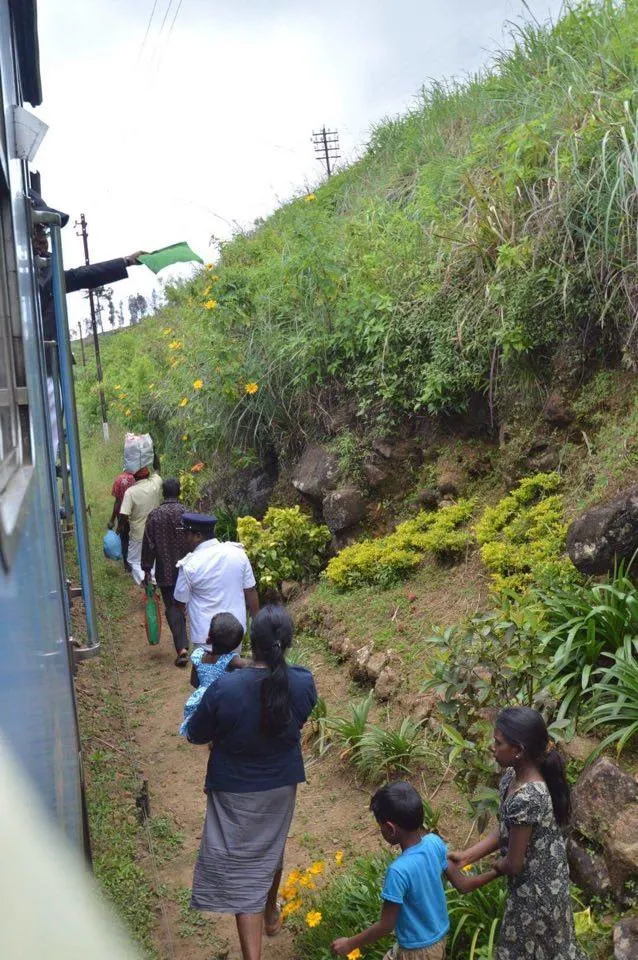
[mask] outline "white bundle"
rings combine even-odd
[[[137,435],[132,433],[127,433],[124,442],[124,472],[135,473],[145,467],[151,467],[154,459],[154,453],[153,442],[150,434]]]

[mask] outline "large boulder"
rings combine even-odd
[[[562,396],[558,391],[553,391],[549,396],[544,406],[542,414],[545,421],[555,427],[560,428],[568,427],[574,421],[574,413]]]
[[[638,880],[638,785],[634,779],[606,758],[600,758],[582,773],[573,791],[572,837],[582,849],[592,848],[601,855],[594,860],[599,868],[604,860],[613,895],[622,903],[627,901],[627,882]]]
[[[588,510],[572,523],[567,533],[567,551],[572,561],[579,570],[588,575],[604,574],[613,570],[615,560],[629,559],[638,548],[638,485],[634,485],[612,500]]]
[[[623,918],[615,925],[613,934],[614,954],[614,960],[638,960],[638,914],[633,914]]]
[[[567,842],[567,854],[571,878],[579,888],[585,891],[588,895],[603,898],[609,894],[611,889],[611,882],[604,858],[597,852],[589,849],[581,842],[570,836]]]
[[[348,486],[330,492],[323,498],[323,515],[325,523],[333,534],[351,528],[365,516],[366,504],[360,491],[354,487]]]
[[[293,486],[306,497],[318,504],[323,500],[327,493],[336,488],[340,470],[339,460],[337,456],[322,446],[312,445],[306,448],[294,472],[292,480]]]

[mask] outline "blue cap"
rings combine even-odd
[[[216,516],[212,515],[207,515],[196,513],[185,513],[182,516],[182,525],[183,529],[197,533],[204,533],[215,527],[217,520]]]

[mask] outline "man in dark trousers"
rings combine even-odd
[[[94,289],[128,277],[127,268],[138,263],[138,257],[142,250],[128,256],[72,269],[66,270],[64,274],[66,292],[70,293],[82,289]],[[52,266],[50,262],[47,230],[42,224],[34,224],[32,238],[34,252],[40,260],[37,271],[43,323],[43,336],[46,341],[57,341],[54,308],[52,278]],[[55,394],[49,355],[47,351],[46,356],[47,386],[50,419],[54,450],[57,455],[58,443],[58,428],[55,407]],[[32,206],[37,210],[55,213],[60,216],[62,228],[68,223],[70,216],[47,205],[37,191],[30,189],[29,195]]]
[[[155,580],[161,591],[164,603],[166,617],[173,639],[177,656],[175,662],[175,666],[184,667],[188,664],[188,645],[184,612],[175,602],[173,593],[178,574],[177,563],[187,552],[182,526],[182,519],[186,508],[177,501],[181,490],[179,480],[175,478],[167,478],[163,483],[163,503],[156,507],[148,514],[143,536],[141,566],[144,573],[144,584],[149,584],[155,564]]]

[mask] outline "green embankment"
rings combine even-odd
[[[309,194],[290,201],[267,220],[222,246],[218,262],[185,284],[167,289],[167,307],[134,328],[103,339],[107,395],[112,415],[122,424],[153,431],[174,466],[210,465],[215,450],[240,465],[273,444],[281,455],[313,435],[330,433],[332,411],[340,407],[369,428],[386,431],[395,421],[432,411],[464,411],[479,393],[489,400],[496,417],[517,397],[539,393],[558,369],[564,375],[601,361],[632,366],[636,358],[635,302],[637,150],[638,3],[599,1],[576,5],[552,30],[528,25],[516,31],[514,50],[495,56],[491,71],[460,84],[430,85],[410,114],[374,128],[364,158]],[[98,424],[98,404],[93,368],[77,369],[79,399],[87,417]]]

